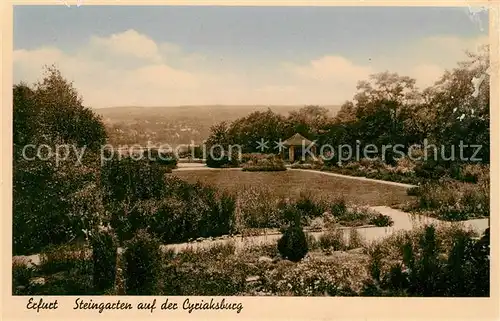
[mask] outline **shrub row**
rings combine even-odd
[[[235,225],[235,197],[231,195],[200,183],[190,184],[176,177],[169,177],[164,180],[165,192],[160,199],[139,200],[132,205],[124,202],[118,203],[112,210],[111,224],[122,242],[129,239],[140,229],[145,229],[159,238],[161,242],[166,243],[184,242],[193,238],[202,237],[219,236],[232,233]]]
[[[366,283],[362,295],[371,296],[438,296],[481,297],[489,296],[490,282],[489,278],[490,260],[490,237],[488,228],[480,239],[476,240],[464,233],[457,234],[453,239],[451,250],[447,251],[440,241],[435,226],[426,226],[423,232],[419,234],[417,240],[413,239],[407,234],[404,242],[399,244],[400,258],[397,263],[390,264],[386,269],[383,262],[384,254],[378,246],[372,250],[370,268],[372,279]]]
[[[409,208],[409,210],[430,212],[434,216],[440,219],[450,221],[457,221],[483,217],[488,217],[490,214],[490,187],[489,180],[482,180],[477,183],[467,183],[449,179],[444,179],[438,182],[428,182],[418,187],[408,191],[408,193],[417,196],[417,203]]]
[[[238,228],[278,228],[286,224],[286,219],[287,211],[297,211],[301,218],[301,223],[308,226],[322,228],[329,224],[337,223],[344,226],[358,226],[365,225],[388,226],[392,226],[392,220],[388,217],[363,207],[349,207],[344,198],[340,198],[329,200],[316,199],[314,196],[303,193],[296,199],[287,199],[274,197],[269,189],[263,187],[261,188],[248,188],[238,194],[237,214]]]

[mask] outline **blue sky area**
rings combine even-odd
[[[148,89],[149,98],[143,100],[143,105],[168,105],[197,103],[274,104],[315,103],[326,104],[343,102],[354,94],[355,83],[369,73],[390,70],[415,77],[422,86],[430,84],[444,69],[453,67],[462,57],[465,49],[472,50],[488,37],[487,14],[482,12],[483,30],[471,18],[467,7],[236,7],[168,6],[93,6],[85,4],[79,7],[59,5],[51,6],[16,6],[14,10],[14,80],[31,82],[40,77],[43,63],[54,63],[60,67],[66,77],[74,81],[86,100],[94,107],[141,103],[140,89],[121,97],[110,98],[117,91],[148,86],[147,78],[168,79],[164,85],[158,84]],[[90,70],[105,70],[102,84],[91,79]],[[133,84],[134,74],[138,82]]]

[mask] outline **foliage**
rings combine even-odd
[[[344,226],[361,226],[366,225],[387,226],[391,226],[393,223],[390,217],[386,216],[368,208],[364,207],[355,206],[350,208],[347,208],[343,200],[341,199],[330,205],[331,211],[334,217],[336,222]]]
[[[458,180],[465,182],[476,183],[480,183],[489,181],[490,172],[490,168],[488,165],[476,164],[464,164],[460,166],[453,177]]]
[[[382,265],[382,253],[379,247],[373,252],[371,265],[373,281],[367,283],[364,290],[364,295],[397,295],[420,296],[489,296],[489,228],[481,239],[476,241],[464,233],[457,234],[453,239],[451,250],[447,251],[437,234],[435,227],[431,225],[426,227],[420,234],[419,238],[416,243],[408,234],[405,241],[400,246],[400,262],[393,264],[383,272]]]
[[[56,167],[54,161],[20,160],[14,165],[13,186],[13,253],[18,254],[35,253],[50,245],[64,244],[75,240],[84,236],[82,230],[89,228],[97,223],[95,216],[100,212],[99,202],[95,202],[93,195],[88,193],[88,189],[95,176],[91,166],[75,166],[70,159]]]
[[[51,274],[71,269],[76,267],[83,262],[88,260],[88,248],[76,245],[52,245],[54,246],[47,247],[45,252],[41,253],[40,265],[38,268],[41,272],[47,274]]]
[[[362,284],[361,280],[366,278],[366,273],[364,268],[358,268],[363,265],[364,261],[350,261],[343,260],[341,261],[304,260],[298,263],[286,262],[280,262],[277,267],[267,270],[263,274],[263,287],[265,291],[271,294],[294,296],[355,296],[357,291],[361,288]]]
[[[29,292],[30,281],[33,277],[35,273],[35,268],[31,266],[29,268],[27,265],[13,261],[12,266],[12,287],[13,295],[21,295],[25,293],[25,292]]]
[[[148,227],[151,215],[151,211],[155,208],[155,204],[161,200],[167,194],[167,188],[165,175],[170,169],[156,162],[151,162],[145,158],[136,160],[131,157],[113,157],[102,165],[100,180],[100,187],[103,192],[103,199],[108,215],[109,222],[118,235],[120,241],[130,239],[137,230]]]
[[[255,164],[262,160],[273,158],[276,156],[273,154],[253,153],[245,153],[241,155],[241,163],[244,164],[248,163],[250,162]]]
[[[316,200],[310,195],[303,193],[301,193],[298,199],[293,202],[293,204],[302,214],[304,216],[308,218],[313,218],[321,216],[326,210],[326,205],[322,201]]]
[[[94,233],[91,237],[91,241],[93,264],[93,282],[95,291],[103,291],[110,289],[114,284],[116,275],[117,253],[118,245],[116,237],[112,231],[108,230],[104,230]]]
[[[214,246],[208,249],[186,249],[178,253],[172,257],[164,257],[163,264],[161,291],[162,295],[237,295],[243,293],[245,288],[246,271],[245,264],[235,256],[235,247],[233,243],[228,243]]]
[[[391,217],[380,213],[379,214],[372,218],[368,223],[374,225],[378,227],[392,226],[394,222],[393,221]]]
[[[419,186],[415,186],[410,188],[407,190],[407,195],[412,196],[419,196],[420,191],[420,187]]]
[[[73,245],[69,246],[64,246],[51,246],[47,248],[47,252],[42,254],[41,261],[39,265],[29,267],[22,263],[13,261],[13,295],[87,295],[95,293],[92,286],[92,263],[87,254],[88,249]]]
[[[319,245],[322,250],[327,251],[333,250],[334,251],[346,250],[349,247],[345,240],[343,231],[338,229],[333,230],[329,230],[322,234],[319,238]]]
[[[304,233],[300,224],[291,224],[285,231],[282,236],[279,240],[277,246],[278,250],[283,257],[293,262],[297,262],[304,258],[307,253],[309,249],[305,233]]]
[[[237,215],[236,219],[240,228],[244,227],[249,228],[276,228],[281,226],[283,222],[282,212],[279,207],[282,202],[281,198],[276,198],[272,197],[272,188],[265,186],[259,187],[248,187],[241,190],[237,196]]]
[[[201,237],[220,236],[225,234],[229,234],[233,231],[235,223],[235,197],[225,192],[220,192],[213,188],[200,183],[190,184],[175,178],[169,178],[166,184],[168,191],[167,197],[155,203],[150,212],[150,220],[147,225],[149,231],[158,236],[164,243],[181,242],[194,238]]]
[[[43,79],[32,88],[22,83],[13,87],[13,240],[13,253],[18,254],[26,254],[40,251],[51,244],[63,244],[84,236],[82,232],[96,223],[95,217],[99,209],[92,206],[92,197],[81,198],[81,191],[87,189],[94,182],[98,167],[97,152],[106,139],[105,130],[100,118],[89,109],[83,106],[81,99],[71,83],[64,79],[58,70],[53,66],[47,68]],[[56,146],[69,146],[69,156],[66,160],[56,161]],[[36,149],[42,144],[52,149],[53,155],[43,153],[47,160],[36,157]],[[78,161],[74,151],[83,152],[83,157]],[[23,149],[30,144],[35,145],[33,149]],[[58,150],[60,154],[66,151]],[[22,150],[26,152],[25,158]]]
[[[145,157],[152,162],[157,162],[158,164],[166,166],[172,169],[177,167],[178,160],[175,154],[172,152],[165,151],[154,148],[150,148],[145,150],[144,149],[143,156]]]
[[[251,113],[247,116],[236,120],[229,125],[227,129],[227,144],[236,144],[242,146],[242,152],[247,153],[258,152],[258,145],[255,143],[262,140],[272,142],[277,141],[280,139],[286,139],[286,127],[285,118],[281,115],[274,113],[269,109],[264,112],[257,111]]]
[[[101,170],[100,182],[103,190],[106,203],[120,202],[124,201],[130,204],[140,200],[145,200],[153,198],[159,199],[165,192],[165,175],[169,170],[156,163],[151,163],[144,159],[136,160],[131,157],[126,157],[122,158],[114,157],[105,162]]]
[[[416,211],[430,211],[430,213],[440,219],[450,221],[457,221],[470,219],[480,217],[486,217],[490,215],[490,185],[489,178],[476,184],[470,183],[466,183],[448,179],[444,179],[438,182],[429,182],[419,187],[417,196],[418,200],[417,204],[412,208]]]
[[[349,249],[354,249],[364,247],[365,243],[365,241],[357,230],[353,228],[352,227],[349,231],[349,236],[348,245]]]
[[[272,157],[274,158],[261,159],[254,162],[248,162],[243,165],[243,171],[285,171],[286,169],[285,165],[282,159],[277,157]]]
[[[222,123],[215,125],[210,128],[211,134],[205,143],[206,147],[206,166],[216,168],[229,167],[235,167],[239,166],[241,152],[238,148],[230,149],[231,139],[228,132],[229,130],[227,122],[222,122]]]
[[[158,285],[158,277],[161,267],[160,262],[161,254],[158,240],[149,234],[144,230],[139,230],[132,239],[128,242],[126,250],[124,254],[125,270],[125,277],[126,293],[129,295],[150,295],[157,293]]]

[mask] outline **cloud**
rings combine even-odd
[[[356,65],[344,57],[338,56],[325,56],[320,58],[312,60],[306,65],[300,65],[286,64],[290,71],[300,76],[311,78],[313,80],[322,81],[326,81],[334,79],[340,81],[356,81],[367,77],[375,71],[370,67],[360,66]]]
[[[487,34],[477,37],[437,36],[427,37],[390,49],[391,54],[372,58],[376,69],[388,70],[415,78],[418,86],[423,87],[431,85],[443,74],[444,70],[455,68],[458,62],[467,59],[465,51],[478,52],[480,47],[489,43]]]
[[[74,82],[75,86],[83,96],[85,104],[96,107],[101,107],[113,105],[146,104],[175,104],[182,101],[181,93],[196,91],[201,76],[172,66],[164,62],[169,58],[165,54],[167,44],[158,45],[151,39],[133,30],[128,30],[122,33],[113,34],[108,37],[92,37],[86,45],[78,50],[73,54],[66,53],[54,47],[45,47],[33,50],[15,50],[13,56],[15,82],[23,81],[32,82],[40,78],[43,66],[54,64],[59,68],[65,77]],[[169,49],[170,55],[175,51]]]
[[[409,76],[417,80],[419,85],[423,88],[431,86],[437,81],[439,80],[444,73],[445,69],[439,65],[431,64],[419,64],[411,69],[408,73],[408,77]]]
[[[133,105],[155,105],[159,106],[195,104],[337,104],[353,97],[357,82],[376,72],[388,70],[416,78],[420,86],[430,85],[439,78],[445,68],[451,68],[463,57],[463,49],[473,50],[488,38],[431,37],[389,49],[390,55],[374,57],[368,66],[334,53],[329,53],[301,62],[284,60],[265,69],[242,61],[238,64],[224,65],[218,57],[207,57],[201,53],[186,52],[178,45],[171,43],[158,43],[146,35],[131,29],[107,36],[94,36],[85,44],[73,52],[67,52],[55,47],[42,47],[34,49],[20,49],[14,51],[14,81],[33,82],[40,78],[43,65],[56,64],[66,78],[72,81],[83,97],[85,104],[94,107]],[[237,61],[241,57],[225,57]]]
[[[154,41],[146,36],[141,34],[134,30],[130,29],[126,31],[118,34],[113,34],[108,37],[99,37],[95,36],[91,38],[89,44],[90,50],[98,54],[102,54],[112,56],[128,56],[153,62],[158,63],[162,61],[162,57],[158,46]]]

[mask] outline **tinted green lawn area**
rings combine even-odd
[[[230,170],[198,170],[194,171],[179,171],[171,174],[192,183],[198,181],[234,192],[242,191],[251,188],[265,187],[271,189],[275,196],[295,198],[304,192],[322,198],[333,199],[337,197],[342,197],[347,201],[356,205],[387,206],[404,203],[416,198],[407,195],[406,188],[373,182],[368,182],[336,177],[327,176],[319,173],[302,172],[298,171],[266,172],[249,172]]]

